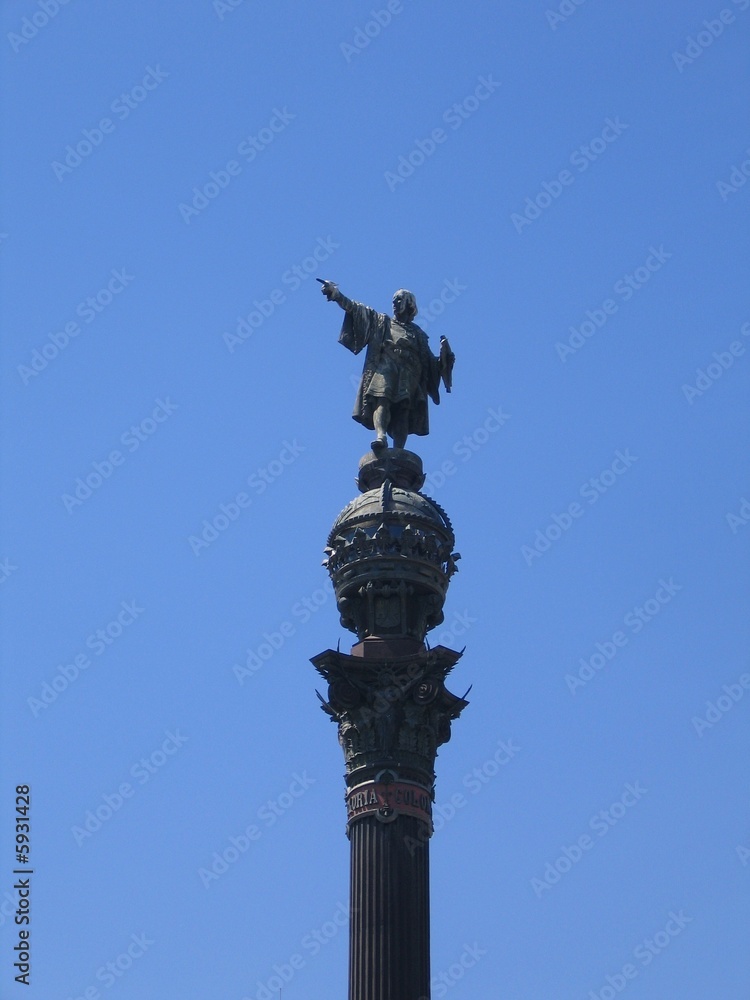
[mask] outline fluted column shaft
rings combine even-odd
[[[430,990],[429,836],[424,823],[415,817],[401,815],[394,823],[384,823],[372,816],[363,817],[350,825],[351,860],[349,1000],[429,1000]]]

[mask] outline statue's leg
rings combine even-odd
[[[386,435],[390,416],[390,406],[388,400],[384,399],[380,399],[375,407],[373,411],[373,422],[377,437],[372,443],[373,449],[381,449],[387,447],[387,439]]]
[[[409,413],[407,404],[403,402],[392,407],[389,432],[393,441],[393,447],[403,449],[405,446],[408,435],[408,421]]]

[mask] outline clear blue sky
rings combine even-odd
[[[434,350],[445,332],[457,353],[454,393],[432,412],[432,435],[413,442],[430,474],[430,492],[451,515],[462,560],[446,604],[446,624],[430,638],[466,651],[451,680],[472,702],[438,757],[438,830],[432,842],[433,998],[520,1000],[740,1000],[750,985],[747,945],[750,826],[747,797],[749,695],[746,563],[750,502],[746,465],[750,331],[747,279],[749,3],[715,0],[500,4],[195,2],[180,5],[15,0],[2,6],[2,104],[5,168],[1,194],[3,477],[0,599],[3,613],[2,826],[0,997],[42,1000],[269,1000],[284,979],[283,1000],[330,1000],[346,993],[348,860],[340,747],[314,693],[321,686],[308,657],[354,638],[341,628],[320,562],[330,523],[356,492],[352,479],[370,436],[349,418],[361,363],[336,344],[342,313],[321,296],[315,276],[335,279],[347,295],[387,311],[395,288],[413,289]],[[15,784],[32,786],[32,986],[13,982],[13,810]]]

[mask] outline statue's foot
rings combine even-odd
[[[373,451],[379,451],[387,448],[387,440],[385,436],[378,436],[373,442],[372,440],[371,446]]]

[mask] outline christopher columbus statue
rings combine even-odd
[[[363,372],[352,417],[377,434],[371,448],[376,451],[387,448],[387,434],[392,438],[394,448],[404,448],[409,434],[424,435],[429,433],[428,412],[428,397],[436,404],[440,403],[439,388],[441,378],[450,393],[454,357],[446,337],[441,337],[440,357],[433,355],[429,347],[427,335],[413,320],[417,312],[416,298],[411,292],[401,289],[394,294],[392,318],[358,302],[345,298],[334,282],[319,280],[327,300],[336,302],[346,313],[338,341],[355,354],[367,348]]]

